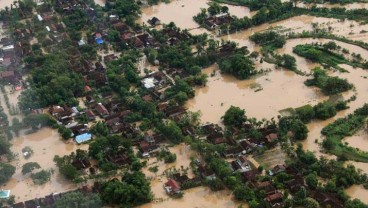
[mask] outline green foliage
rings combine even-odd
[[[324,94],[328,95],[332,95],[347,91],[348,90],[352,89],[353,85],[349,83],[346,79],[340,79],[342,78],[328,76],[325,70],[322,69],[317,67],[313,71],[313,79],[309,79],[304,83],[308,86],[315,86],[320,87]]]
[[[313,107],[315,114],[315,116],[316,118],[324,120],[332,117],[336,115],[336,109],[334,105],[328,102],[322,102],[324,103],[319,103],[315,106]]]
[[[176,144],[177,144],[183,141],[184,137],[180,128],[175,122],[171,121],[168,121],[170,122],[160,124],[158,127],[159,131],[170,141]]]
[[[22,167],[22,174],[24,175],[33,171],[33,170],[41,168],[41,166],[36,162],[27,162],[29,163],[25,163]]]
[[[292,117],[282,117],[279,121],[279,130],[282,135],[286,135],[288,131],[292,131],[294,135],[294,139],[298,140],[302,140],[306,139],[308,134],[308,130],[305,124],[300,120],[296,118]]]
[[[313,107],[310,105],[306,105],[295,109],[296,113],[300,119],[301,120],[305,123],[307,123],[311,121],[315,116],[315,113]]]
[[[88,155],[87,151],[83,150],[77,149],[75,154],[73,151],[70,155],[66,155],[62,157],[61,157],[57,155],[54,157],[54,161],[59,169],[59,172],[63,175],[68,179],[71,180],[75,180],[81,175],[81,171],[79,171],[71,164],[76,160],[84,160],[88,159]]]
[[[243,54],[237,53],[235,54],[220,60],[218,64],[221,71],[228,74],[232,74],[233,75],[239,79],[246,79],[250,77],[251,76],[256,74],[256,70],[255,69],[254,64],[249,58],[244,56]]]
[[[146,179],[144,174],[140,172],[126,172],[121,181],[117,179],[102,183],[102,190],[101,197],[103,201],[109,204],[121,204],[119,205],[130,207],[150,202],[152,199],[152,195],[149,181]]]
[[[306,183],[307,184],[309,188],[314,189],[316,189],[318,185],[318,179],[316,174],[312,173],[311,173],[305,177]]]
[[[73,208],[79,208],[83,207],[94,208],[98,208],[102,207],[102,202],[99,195],[94,193],[84,194],[78,191],[74,191],[69,193],[63,194],[61,198],[56,201],[52,206],[52,208],[66,208],[64,207]]]
[[[314,199],[309,197],[308,197],[303,200],[303,204],[305,208],[319,208],[320,206],[318,202]]]
[[[24,111],[29,111],[33,109],[44,107],[55,104],[66,104],[75,105],[77,102],[75,97],[83,92],[84,83],[81,75],[76,73],[70,69],[65,68],[68,64],[70,54],[69,54],[61,50],[59,51],[44,55],[42,60],[31,60],[35,57],[31,57],[25,60],[27,64],[32,66],[31,76],[30,80],[31,88],[23,91],[22,92],[19,98],[19,108]]]
[[[12,126],[11,128],[13,132],[14,132],[16,136],[19,136],[19,132],[21,129],[23,125],[19,120],[18,118],[14,117],[12,121]]]
[[[0,185],[4,184],[5,183],[12,177],[15,172],[15,169],[17,169],[13,166],[12,165],[0,162]]]
[[[40,185],[44,184],[49,181],[50,181],[51,174],[50,171],[42,170],[36,173],[32,173],[31,175],[32,181],[36,184]]]
[[[160,160],[163,159],[165,163],[172,163],[176,161],[176,154],[165,150],[161,150],[158,155],[158,159]]]
[[[364,125],[365,121],[368,116],[368,104],[365,104],[364,106],[355,110],[353,114],[350,114],[344,118],[340,118],[324,127],[321,132],[321,133],[327,137],[323,143],[323,146],[332,153],[340,157],[344,156],[343,157],[350,160],[361,161],[368,161],[368,153],[361,151],[356,150],[355,148],[351,148],[347,146],[343,145],[341,141],[344,137],[352,135]]]
[[[263,33],[258,32],[250,36],[250,41],[251,40],[257,44],[264,46],[268,46],[272,48],[281,48],[286,42],[286,41],[285,37],[274,31],[268,31],[264,32],[261,32]]]
[[[11,145],[9,141],[6,137],[4,133],[1,130],[0,133],[0,155],[3,155],[11,153],[10,146],[11,148]]]
[[[59,133],[64,140],[69,140],[67,139],[71,138],[72,134],[73,134],[71,130],[70,129],[63,126],[64,125],[59,125],[58,130]]]
[[[95,135],[98,136],[105,136],[109,135],[109,130],[106,123],[104,122],[99,121],[91,127],[90,132]]]
[[[33,128],[31,129],[36,129],[40,126],[43,127],[47,126],[48,127],[53,127],[57,125],[56,122],[57,121],[50,116],[51,115],[45,114],[29,114],[31,115],[27,115],[23,120],[23,123],[27,126],[29,126]]]
[[[241,127],[246,120],[247,118],[245,114],[245,110],[238,107],[233,106],[229,106],[231,107],[227,110],[222,118],[225,125],[230,127],[232,126]]]

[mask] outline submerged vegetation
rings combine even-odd
[[[313,71],[313,79],[309,79],[304,83],[308,86],[316,86],[320,88],[324,94],[329,95],[334,95],[343,92],[347,91],[353,88],[353,85],[349,83],[346,79],[342,79],[338,77],[332,77],[328,75],[326,71],[320,68],[315,68]]]

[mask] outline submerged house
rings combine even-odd
[[[167,194],[172,195],[178,194],[181,193],[181,190],[179,185],[178,182],[173,179],[169,179],[164,185],[164,188]]]

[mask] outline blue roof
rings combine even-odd
[[[10,194],[10,190],[1,190],[0,193],[0,199],[2,199],[9,198]]]
[[[99,44],[103,44],[104,40],[103,42],[102,38],[96,38],[96,43]]]
[[[79,144],[89,140],[92,139],[92,134],[88,133],[84,133],[84,134],[79,135],[75,137],[76,142]]]

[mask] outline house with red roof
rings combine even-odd
[[[167,182],[164,184],[164,188],[167,194],[171,195],[178,194],[181,192],[180,186],[179,186],[178,182],[173,179],[169,179],[168,182]]]

